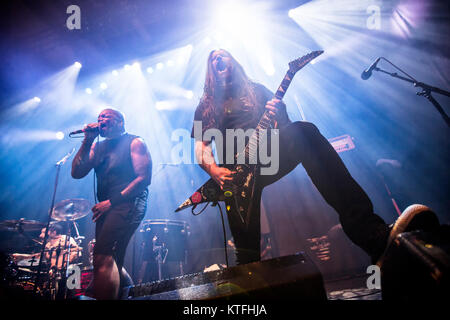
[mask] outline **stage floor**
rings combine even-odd
[[[381,300],[381,289],[368,289],[366,284],[367,278],[367,274],[363,274],[352,277],[347,277],[339,279],[333,280],[324,281],[324,284],[328,299],[331,300]]]

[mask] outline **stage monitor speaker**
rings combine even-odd
[[[381,267],[381,277],[382,299],[392,301],[429,300],[441,300],[450,298],[450,231],[449,226],[442,226],[439,230],[429,233],[418,231],[403,233],[396,237],[388,249],[383,263]]]
[[[165,280],[147,283],[126,288],[123,293],[122,299],[141,300],[187,300],[258,299],[323,300],[327,299],[322,277],[318,269],[305,253],[301,252],[293,255],[227,268],[215,271],[196,273]]]

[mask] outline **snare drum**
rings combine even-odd
[[[190,234],[189,226],[185,221],[161,219],[152,219],[143,221],[140,231],[144,235],[145,248],[148,250],[160,246],[167,250],[167,254],[166,261],[173,261],[184,262],[186,258],[187,240]]]

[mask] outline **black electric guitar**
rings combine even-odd
[[[216,205],[218,201],[225,201],[228,206],[232,206],[240,215],[242,222],[248,225],[251,210],[253,196],[255,189],[255,179],[259,164],[246,164],[249,163],[256,163],[257,153],[257,146],[260,145],[260,138],[266,135],[260,134],[271,128],[274,121],[273,116],[266,110],[260,120],[244,150],[241,152],[247,161],[243,164],[223,165],[234,172],[232,183],[227,183],[222,190],[218,184],[211,178],[177,208],[174,212],[193,206],[195,207],[201,203],[211,202]],[[284,96],[293,78],[297,72],[318,56],[324,51],[314,51],[289,63],[289,69],[275,94],[276,98],[281,100]],[[238,159],[239,153],[236,157]]]

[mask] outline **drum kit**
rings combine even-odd
[[[81,241],[85,238],[80,235],[75,221],[84,217],[89,213],[91,207],[88,201],[83,199],[70,199],[62,201],[55,206],[52,212],[52,220],[49,225],[50,230],[66,229],[66,234],[48,231],[48,240],[43,248],[43,241],[46,230],[47,224],[37,221],[24,219],[0,221],[0,231],[4,240],[2,244],[2,255],[0,268],[2,285],[16,294],[23,294],[33,296],[37,295],[42,298],[55,299],[59,296],[65,295],[65,282],[67,270],[70,264],[81,265],[82,253]],[[75,235],[71,235],[73,227]],[[53,225],[59,225],[58,229]]]
[[[77,295],[86,294],[84,290],[89,284],[93,276],[92,268],[95,238],[84,246],[82,244],[84,237],[80,236],[76,221],[84,217],[90,213],[91,205],[86,199],[70,199],[59,202],[54,206],[48,230],[52,230],[52,225],[56,224],[62,226],[66,232],[56,235],[47,230],[49,239],[43,247],[46,224],[38,221],[21,219],[0,221],[0,284],[18,293],[40,298],[53,300],[70,298],[73,294]],[[184,274],[183,268],[187,260],[187,241],[190,234],[190,227],[186,222],[177,220],[157,219],[143,221],[140,230],[145,245],[143,249],[148,252],[143,254],[150,258],[157,265],[159,281],[163,279],[163,267],[168,263],[174,263],[178,266],[180,275]],[[69,293],[66,287],[67,274],[69,266],[74,264],[78,265],[81,271],[82,285],[82,290],[74,290]]]

